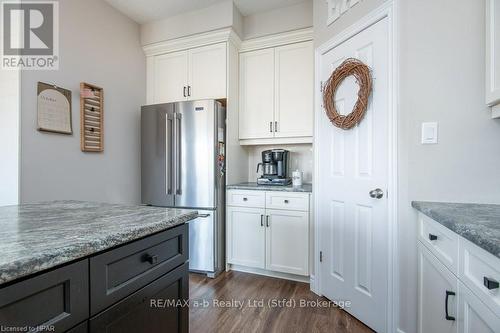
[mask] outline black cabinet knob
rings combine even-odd
[[[439,238],[437,237],[439,236],[435,235],[429,233],[429,240],[432,241],[436,240]]]
[[[287,204],[289,203],[289,200],[284,200],[284,203]]]
[[[243,200],[244,201],[248,201],[248,198],[244,197]]]
[[[143,262],[148,262],[153,265],[158,263],[158,256],[156,255],[145,254],[143,258]]]
[[[487,289],[491,290],[494,289],[498,289],[499,287],[499,282],[495,280],[491,279],[487,277],[484,277],[484,285]]]

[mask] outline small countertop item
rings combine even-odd
[[[271,191],[294,192],[299,192],[312,193],[312,184],[304,184],[299,187],[288,186],[266,185],[259,185],[254,182],[245,182],[226,186],[227,190],[248,190]]]
[[[0,285],[4,283],[84,257],[182,224],[197,217],[197,211],[191,210],[129,205],[122,205],[75,201],[55,201],[51,202],[0,207]]]
[[[424,214],[485,250],[500,258],[500,205],[490,204],[476,204],[427,202],[413,201],[412,206]]]

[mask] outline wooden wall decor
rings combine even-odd
[[[103,121],[104,116],[103,99],[103,89],[99,87],[83,82],[80,85],[80,118],[81,140],[81,150],[85,152],[101,152],[104,150],[103,139],[104,132]]]
[[[330,77],[326,82],[323,88],[323,102],[326,113],[332,124],[337,127],[346,130],[351,129],[359,124],[363,118],[368,107],[369,99],[372,89],[372,80],[371,71],[369,67],[359,60],[354,58],[348,58],[334,70]],[[335,96],[338,88],[343,81],[350,76],[354,76],[360,88],[358,92],[358,98],[352,111],[346,115],[339,114],[335,104]]]

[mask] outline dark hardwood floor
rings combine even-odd
[[[315,300],[326,301],[326,299],[318,296],[311,292],[308,284],[244,273],[232,271],[220,275],[215,279],[210,279],[205,276],[196,274],[190,274],[190,319],[189,324],[191,333],[200,333],[215,332],[220,333],[231,332],[281,332],[285,333],[300,332],[354,332],[358,333],[373,332],[372,330],[346,312],[338,308],[318,307],[300,307],[300,300]],[[276,301],[284,299],[294,299],[296,303],[296,308],[282,307],[268,307],[268,301]],[[233,300],[244,301],[241,310],[237,304],[227,303],[228,307],[221,307],[221,301],[230,301]],[[264,306],[253,307],[253,301],[263,300]]]

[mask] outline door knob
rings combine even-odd
[[[371,198],[380,199],[383,197],[384,193],[380,188],[378,188],[369,192],[369,194]]]

